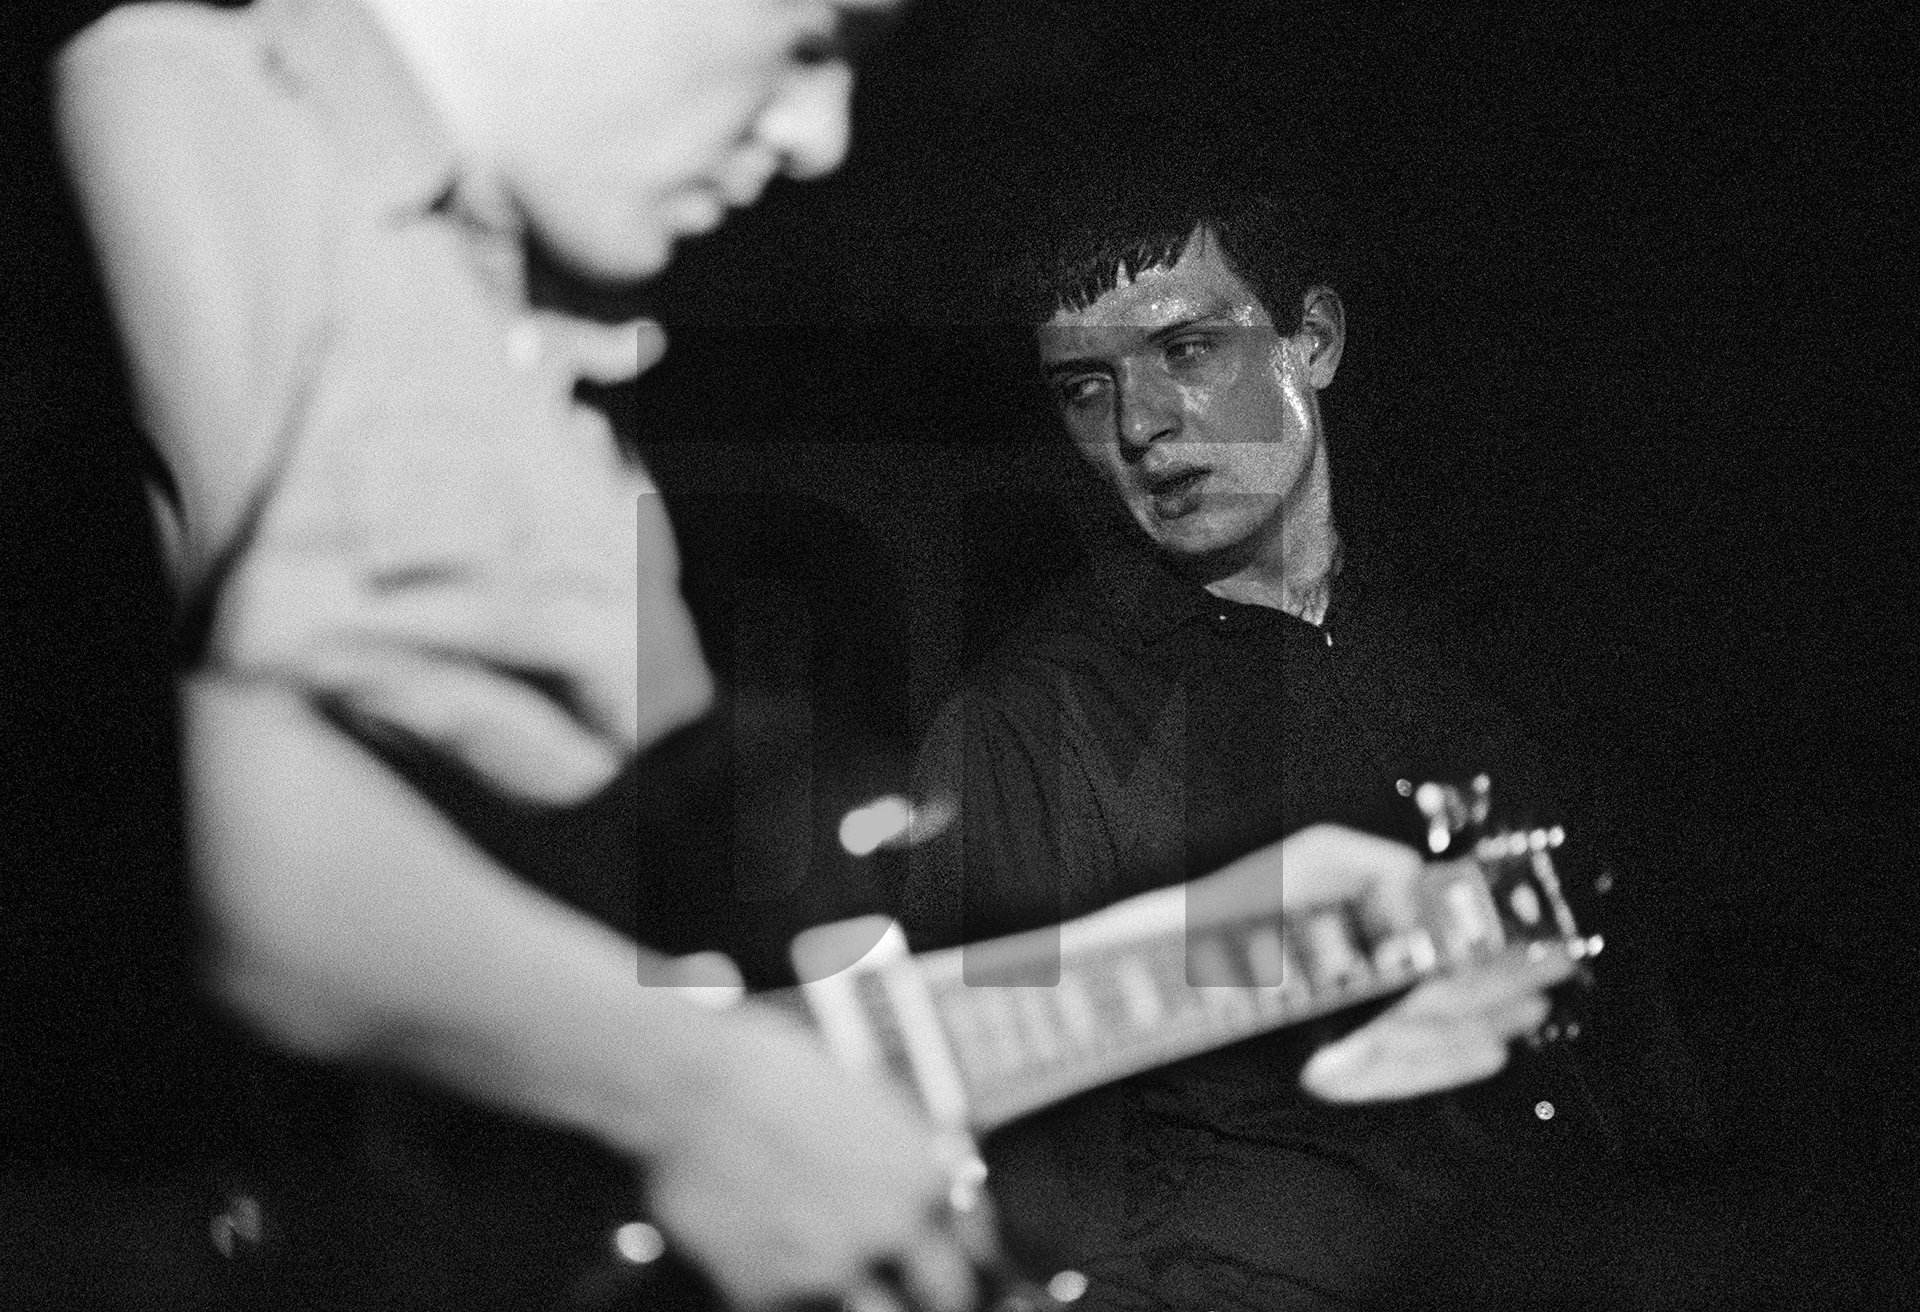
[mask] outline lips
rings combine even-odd
[[[1142,481],[1156,513],[1163,518],[1174,518],[1189,512],[1197,504],[1202,484],[1211,472],[1203,467],[1184,467],[1165,470],[1147,475]]]

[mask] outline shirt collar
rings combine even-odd
[[[1147,644],[1158,642],[1189,622],[1211,622],[1224,611],[1236,610],[1243,605],[1216,597],[1202,586],[1175,573],[1132,526],[1107,518],[1089,528],[1086,540],[1095,586],[1108,608],[1118,617],[1125,629]],[[1351,544],[1343,540],[1324,623],[1316,627],[1275,608],[1262,608],[1286,626],[1333,631],[1354,614],[1360,590]]]

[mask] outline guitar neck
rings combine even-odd
[[[914,957],[897,926],[875,916],[808,932],[794,945],[808,1007],[831,1047],[850,1065],[891,1074],[913,1088],[936,1121],[980,1133],[1099,1085],[1373,999],[1517,942],[1564,942],[1578,954],[1598,947],[1579,937],[1559,889],[1550,854],[1559,832],[1536,831],[1484,840],[1470,858],[1428,867],[1420,879],[1417,924],[1384,937],[1371,936],[1360,907],[1337,903],[1285,915],[1253,916],[1190,930],[1187,885],[1168,888],[1060,926]]]

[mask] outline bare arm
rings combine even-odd
[[[494,1102],[591,1133],[616,1148],[634,1152],[646,1132],[622,1106],[690,1092],[674,1055],[704,1018],[669,990],[639,987],[639,971],[666,965],[617,934],[513,879],[356,745],[321,720],[304,702],[277,685],[199,677],[182,690],[191,842],[200,895],[214,929],[214,983],[244,1016],[290,1047],[322,1059],[398,1059]],[[636,1034],[650,1036],[650,1061],[635,1062]]]
[[[493,863],[383,768],[282,687],[202,677],[185,686],[184,707],[192,852],[201,896],[214,928],[214,984],[245,1018],[287,1047],[325,1060],[389,1062],[483,1102],[587,1134],[648,1169],[651,1207],[663,1226],[744,1307],[856,1286],[876,1259],[900,1257],[936,1312],[964,1308],[972,1282],[954,1241],[932,1223],[932,1205],[947,1186],[930,1133],[894,1092],[845,1077],[796,1026],[751,1006],[717,1015],[641,978],[669,979],[672,963],[523,884]]]

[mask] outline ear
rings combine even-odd
[[[1343,353],[1345,337],[1344,307],[1337,293],[1325,286],[1317,285],[1308,289],[1303,295],[1300,327],[1293,337],[1307,366],[1310,385],[1316,390],[1323,389],[1332,383]]]

